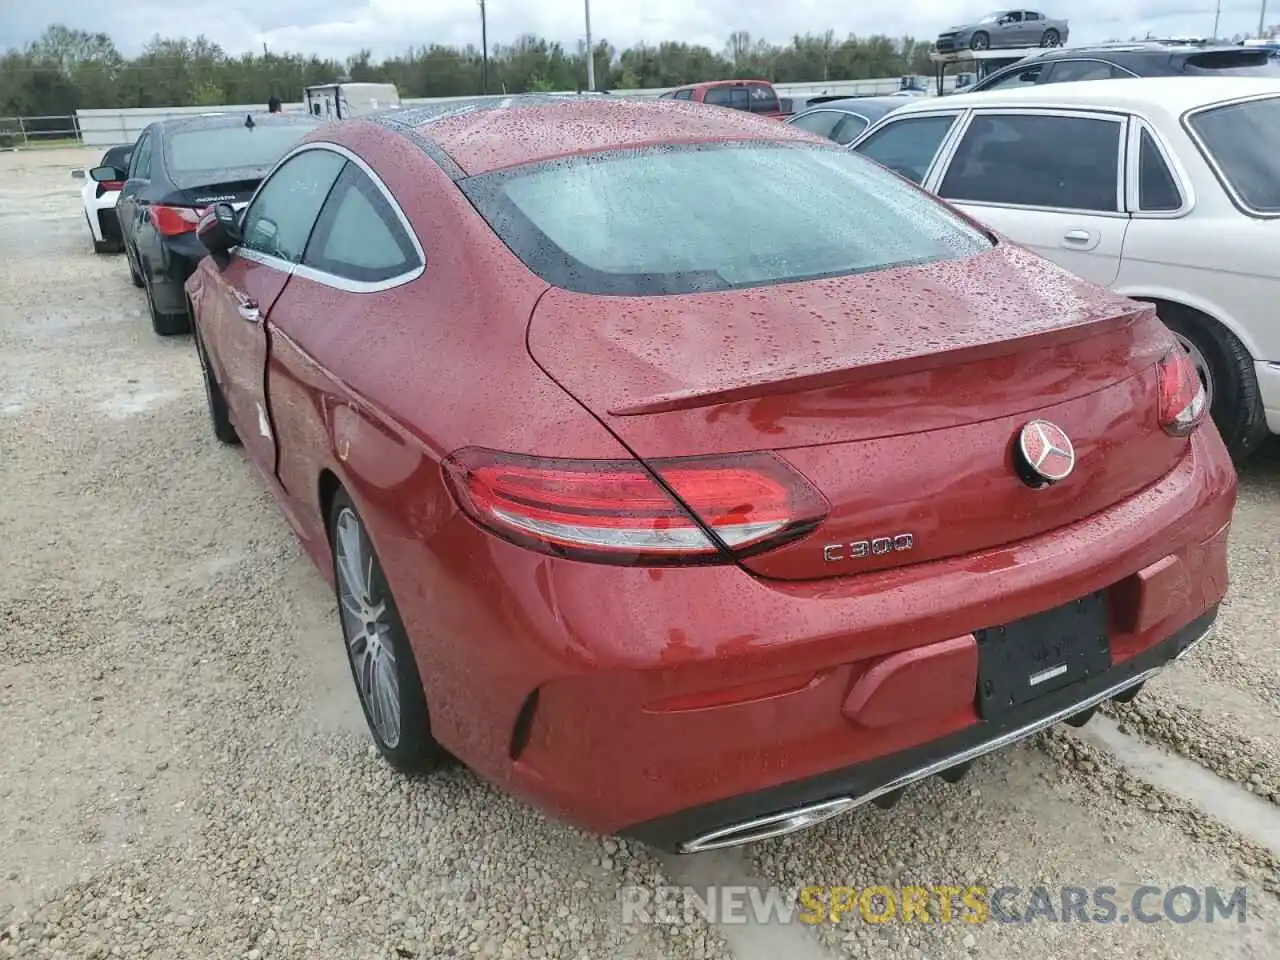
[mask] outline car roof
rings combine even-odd
[[[1280,78],[1236,76],[1179,76],[1098,80],[1067,83],[1028,84],[1021,87],[925,99],[904,99],[904,104],[895,111],[896,116],[932,110],[989,106],[1087,106],[1122,109],[1157,104],[1172,113],[1179,113],[1206,104],[1269,94],[1280,95]]]
[[[693,143],[724,140],[810,141],[809,135],[777,120],[738,110],[712,109],[700,103],[672,100],[636,100],[621,98],[523,95],[519,96],[428,104],[390,111],[365,119],[406,133],[413,139],[427,138],[447,154],[465,175],[476,175],[506,167],[521,165],[575,154],[666,143]]]
[[[756,78],[732,78],[720,80],[705,81],[694,84],[688,84],[676,89],[704,90],[715,87],[729,85],[760,85],[773,86],[770,80]]]

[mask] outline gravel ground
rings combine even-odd
[[[684,868],[637,847],[585,835],[545,819],[458,769],[422,781],[395,776],[372,752],[345,668],[331,595],[303,556],[252,468],[211,439],[190,338],[155,338],[121,257],[93,257],[68,168],[97,161],[92,151],[0,154],[0,536],[6,568],[0,592],[0,957],[246,958],[741,958],[776,955],[701,918],[665,925],[624,924],[617,901],[621,886],[679,883]],[[870,810],[723,858],[721,882],[809,885],[1035,883],[1248,887],[1247,924],[830,925],[791,931],[826,955],[912,958],[1134,956],[1146,958],[1275,957],[1280,950],[1275,853],[1242,839],[1200,810],[1133,779],[1105,755],[1061,732],[982,761],[962,784],[924,784],[891,811]],[[1233,595],[1217,637],[1118,717],[1133,729],[1275,800],[1280,766],[1274,588],[1280,533],[1280,458],[1273,449],[1248,471],[1232,549]]]

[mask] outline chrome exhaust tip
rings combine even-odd
[[[687,854],[737,846],[758,841],[782,836],[803,830],[839,815],[858,805],[858,801],[848,796],[801,807],[738,824],[707,833],[681,845],[681,852]]]

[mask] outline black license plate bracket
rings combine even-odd
[[[1103,590],[1011,623],[977,631],[975,635],[978,646],[978,686],[976,703],[980,717],[988,720],[1044,695],[1103,672],[1111,666],[1109,642],[1109,608],[1107,592]]]

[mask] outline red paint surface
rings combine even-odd
[[[843,715],[849,692],[876,662],[1110,588],[1116,616],[1112,657],[1120,661],[1165,638],[1220,600],[1226,588],[1225,532],[1235,500],[1236,476],[1212,423],[1174,439],[1155,425],[1155,363],[1172,341],[1147,309],[1085,284],[1023,251],[1005,246],[963,262],[725,294],[602,301],[547,288],[499,243],[456,188],[415,145],[374,124],[357,122],[323,131],[371,163],[399,199],[429,257],[421,278],[383,294],[350,294],[293,276],[271,284],[204,260],[191,283],[198,320],[242,437],[257,435],[256,404],[267,406],[275,436],[248,449],[321,572],[331,575],[321,490],[343,483],[365,518],[412,638],[438,739],[479,773],[561,817],[600,832],[883,755],[978,722],[971,705],[942,714],[901,704],[893,722],[869,730]],[[553,457],[599,459],[773,449],[817,485],[832,507],[826,523],[809,538],[738,565],[655,569],[573,562],[532,552],[487,534],[459,512],[441,477],[440,459],[464,445]],[[634,109],[653,119],[635,131],[616,122],[613,105],[572,104],[568,131],[524,108],[440,124],[441,140],[468,170],[659,136],[694,137],[692,120],[719,136],[789,136],[788,130],[740,113],[667,105]],[[1060,485],[1035,491],[1016,480],[1008,457],[1018,427],[1034,414],[1064,426],[1078,451],[1077,471]],[[823,543],[914,530],[914,552],[845,565],[824,562]],[[1157,602],[1126,584],[1167,557],[1178,557],[1190,589]],[[257,284],[265,339],[236,332],[235,285]],[[508,755],[517,715],[535,689],[540,697],[520,760]]]
[[[843,706],[843,712],[850,720],[866,728],[883,728],[907,724],[925,717],[943,718],[972,705],[978,677],[978,654],[976,641],[972,633],[961,636],[897,652],[870,665],[854,684]]]

